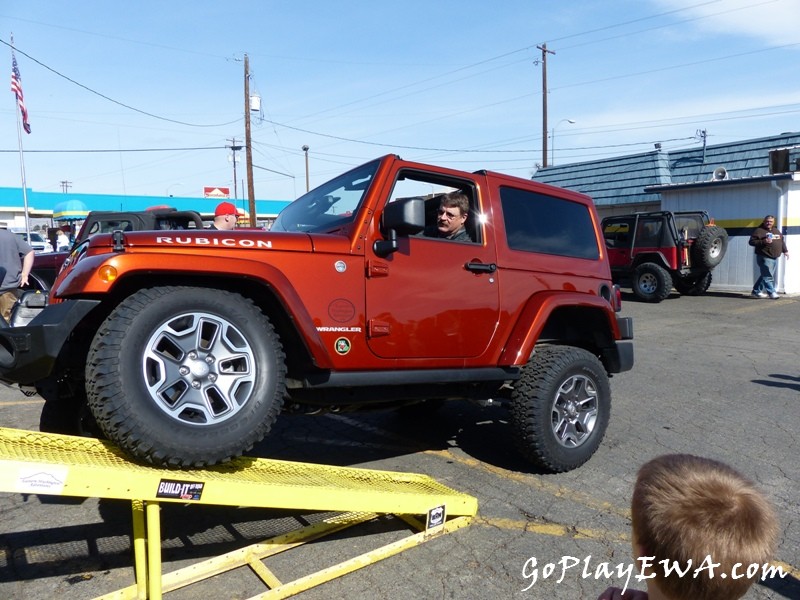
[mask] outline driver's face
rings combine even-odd
[[[437,224],[438,231],[444,236],[448,236],[457,232],[463,225],[466,219],[467,214],[462,214],[458,207],[452,207],[440,206],[438,211]]]

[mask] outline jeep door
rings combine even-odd
[[[622,269],[626,268],[630,265],[632,256],[633,237],[633,233],[635,226],[635,218],[629,217],[621,217],[619,218],[608,218],[603,220],[602,226],[604,239],[606,244],[610,267],[613,269]]]
[[[486,234],[489,228],[484,219],[476,181],[451,178],[435,173],[400,170],[393,179],[393,187],[387,194],[391,201],[410,196],[426,198],[426,232],[398,238],[399,249],[386,257],[377,257],[367,248],[366,312],[368,344],[371,351],[378,357],[396,359],[466,359],[483,355],[495,332],[499,315],[499,286],[493,237]],[[469,197],[471,207],[467,225],[472,241],[457,242],[430,236],[435,235],[437,214],[442,195],[450,191],[461,191]],[[382,239],[376,217],[370,239]]]

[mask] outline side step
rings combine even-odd
[[[242,457],[222,465],[196,470],[169,470],[132,463],[122,451],[109,442],[87,438],[0,428],[0,491],[91,498],[125,499],[132,502],[136,584],[102,598],[161,598],[164,593],[247,564],[270,589],[257,598],[284,598],[419,544],[437,535],[465,527],[477,512],[477,499],[444,486],[426,475]],[[314,511],[340,512],[344,514],[166,575],[161,574],[161,542],[159,504],[164,502]],[[398,515],[418,533],[325,570],[288,583],[281,583],[262,562],[265,558],[332,533],[390,514]]]

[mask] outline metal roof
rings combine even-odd
[[[696,184],[713,181],[715,168],[722,167],[726,170],[726,182],[753,182],[755,178],[774,177],[770,169],[770,151],[785,149],[789,154],[789,170],[800,170],[800,132],[789,132],[774,136],[667,152],[661,149],[645,153],[610,158],[587,162],[558,165],[541,169],[533,176],[533,180],[555,185],[590,195],[598,205],[632,204],[659,201],[659,192],[674,185]]]

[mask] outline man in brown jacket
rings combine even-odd
[[[748,244],[754,247],[756,259],[760,274],[753,287],[752,296],[758,298],[764,298],[769,297],[775,300],[779,297],[774,286],[774,277],[778,259],[783,254],[788,259],[789,255],[784,238],[779,230],[775,225],[775,216],[767,215],[760,226],[753,231]]]

